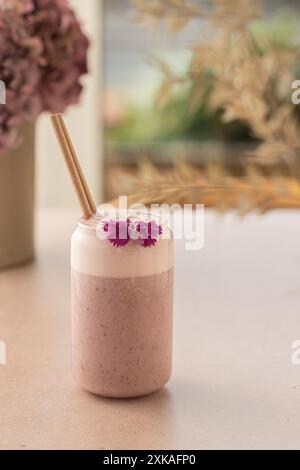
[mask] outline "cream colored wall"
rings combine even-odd
[[[81,19],[83,28],[91,39],[92,43],[89,54],[89,63],[90,73],[84,80],[84,91],[79,106],[73,108],[66,113],[66,121],[75,144],[81,162],[97,203],[102,201],[103,189],[102,180],[103,176],[102,161],[102,131],[101,108],[101,66],[102,44],[102,0],[70,0]],[[76,200],[56,141],[49,120],[49,116],[42,116],[37,125],[37,167],[36,171],[37,201],[37,206],[76,206]]]

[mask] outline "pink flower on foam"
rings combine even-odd
[[[130,240],[129,229],[129,224],[130,222],[128,218],[126,221],[122,220],[111,220],[104,223],[103,228],[107,235],[107,239],[116,247],[123,247],[127,245]]]
[[[133,241],[137,240],[143,247],[151,247],[156,244],[162,232],[162,227],[154,221],[149,222],[141,221],[133,221],[128,219],[126,220],[111,220],[103,223],[103,231],[107,234],[107,238],[115,247],[123,247],[127,245],[131,239]]]
[[[141,221],[137,226],[137,230],[139,233],[139,240],[142,246],[145,247],[149,247],[154,246],[157,242],[159,237],[162,233],[162,227],[155,222],[156,221],[147,222]]]

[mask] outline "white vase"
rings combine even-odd
[[[33,259],[34,253],[34,173],[35,151],[35,125],[27,125],[23,131],[23,142],[17,149],[9,151],[0,155],[0,269],[7,268]]]

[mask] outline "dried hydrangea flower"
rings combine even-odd
[[[43,111],[58,112],[63,112],[69,105],[77,103],[82,89],[80,79],[83,74],[87,73],[87,53],[89,41],[83,32],[77,19],[67,0],[0,0],[0,78],[6,84],[6,105],[0,105],[0,153],[18,145],[20,141],[20,131],[26,122],[33,122]]]

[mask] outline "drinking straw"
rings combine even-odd
[[[76,154],[73,144],[61,114],[53,114],[51,118],[54,128],[59,143],[76,193],[82,212],[82,216],[86,219],[88,219],[97,212],[96,206],[90,191],[85,177]]]

